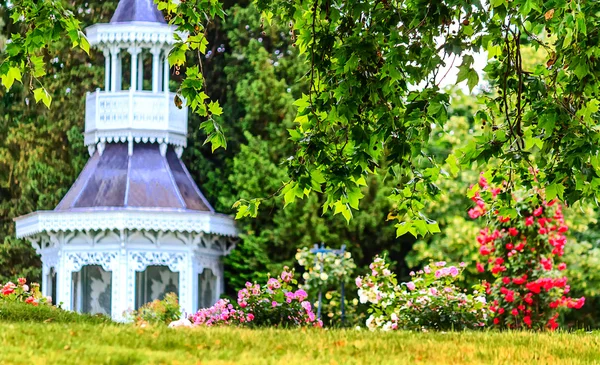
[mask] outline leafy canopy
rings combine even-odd
[[[422,213],[429,201],[441,192],[435,183],[440,175],[456,175],[462,166],[495,162],[486,174],[491,183],[508,181],[507,196],[511,192],[513,176],[523,176],[525,187],[544,186],[548,200],[557,197],[570,203],[587,199],[596,199],[600,179],[598,151],[598,75],[600,3],[596,1],[532,0],[445,0],[441,1],[409,0],[322,0],[285,2],[272,0],[255,0],[266,22],[276,21],[287,25],[301,56],[310,66],[306,76],[310,91],[294,102],[298,109],[295,127],[288,132],[296,150],[287,160],[289,180],[279,191],[287,204],[316,192],[325,194],[324,211],[332,210],[349,220],[364,196],[361,189],[382,164],[387,167],[386,174],[399,183],[390,195],[395,207],[388,217],[397,221],[398,234],[425,235],[439,231],[437,224]],[[24,34],[13,34],[0,70],[3,83],[7,87],[27,74],[35,76],[41,61],[39,52],[44,45],[66,32],[74,45],[86,49],[86,43],[72,15],[62,10],[59,1],[23,1],[13,7],[14,17],[32,24]],[[450,172],[445,171],[428,147],[432,130],[444,128],[450,96],[439,87],[446,74],[442,67],[459,59],[458,81],[466,81],[471,90],[480,82],[474,66],[473,53],[486,50],[489,59],[484,70],[488,83],[483,91],[475,118],[476,128],[465,147],[446,157]],[[207,50],[206,23],[225,14],[217,0],[178,1],[156,0],[168,20],[188,35],[176,44],[169,58],[174,67],[185,65],[187,52],[194,51],[201,55]],[[211,116],[221,114],[221,107],[206,94],[201,65],[188,67],[180,92],[192,109],[207,120],[201,125],[214,149],[226,145],[220,122]],[[545,63],[526,68],[523,61],[523,45],[545,50]],[[255,216],[262,199],[238,201],[238,217]],[[48,105],[41,90],[33,94]]]

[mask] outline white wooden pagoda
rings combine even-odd
[[[174,29],[165,22],[152,0],[121,0],[109,24],[95,24],[86,30],[89,42],[103,52],[105,59],[105,88],[88,94],[86,100],[84,140],[90,154],[90,159],[70,190],[53,211],[38,211],[15,219],[18,237],[28,239],[40,254],[43,266],[42,291],[65,309],[110,315],[117,320],[124,320],[124,313],[171,292],[177,293],[183,310],[188,313],[213,304],[221,294],[224,282],[221,258],[233,249],[237,234],[232,217],[216,213],[199,189],[180,158],[186,145],[188,112],[186,108],[179,109],[173,102],[175,95],[169,89],[170,68],[166,58],[174,41]]]

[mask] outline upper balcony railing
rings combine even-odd
[[[175,94],[162,92],[156,93],[149,91],[119,91],[113,92],[97,91],[87,95],[86,102],[85,129],[85,142],[87,146],[102,141],[124,141],[131,137],[137,141],[156,141],[185,146],[185,139],[187,135],[187,108],[183,106],[180,110],[174,103]]]

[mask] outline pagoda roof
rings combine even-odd
[[[126,143],[107,143],[102,154],[97,151],[92,156],[71,188],[54,211],[65,211],[74,210],[79,211],[92,210],[100,208],[148,208],[168,210],[186,210],[215,213],[213,209],[191,177],[187,169],[172,147],[168,147],[164,156],[161,152],[158,144],[135,144],[132,155],[128,155],[128,147]]]
[[[166,22],[162,13],[158,9],[153,0],[120,0],[120,1],[114,14],[109,23],[145,22],[152,22],[165,24]]]

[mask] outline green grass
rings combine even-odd
[[[61,310],[56,307],[46,305],[34,306],[17,302],[0,301],[0,322],[6,321],[21,322],[42,322],[47,323],[51,322],[58,323],[79,323],[100,324],[113,323],[110,318],[103,316],[96,315],[80,314],[73,312]]]
[[[600,333],[535,333],[515,332],[411,333],[405,332],[383,333],[349,330],[277,330],[273,329],[255,330],[231,328],[170,329],[166,328],[137,328],[133,326],[79,322],[73,323],[33,323],[1,321],[0,326],[0,364],[235,364],[412,364],[416,363],[433,364],[589,364],[600,363]]]

